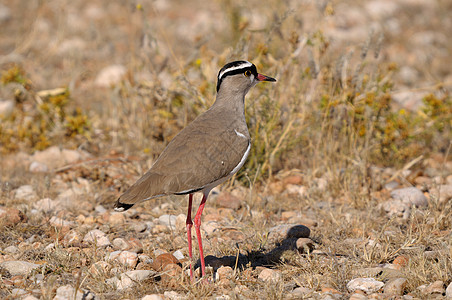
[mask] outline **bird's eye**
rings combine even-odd
[[[251,71],[250,70],[246,70],[244,73],[245,76],[247,77],[251,76]]]

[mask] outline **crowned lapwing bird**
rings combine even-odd
[[[251,142],[245,118],[245,96],[252,87],[263,81],[276,81],[275,79],[258,73],[255,65],[247,61],[235,61],[227,64],[219,71],[216,86],[217,93],[215,102],[207,111],[200,115],[173,138],[149,170],[136,182],[120,196],[115,205],[115,211],[124,211],[138,203],[158,197],[169,195],[183,195],[188,194],[188,209],[186,223],[189,257],[192,262],[192,239],[191,230],[194,223],[199,249],[202,276],[205,276],[205,266],[200,229],[201,223],[201,216],[210,191],[216,186],[231,178],[244,164],[250,152]],[[191,216],[193,196],[194,192],[201,192],[203,196],[193,222]],[[194,281],[192,263],[190,263],[190,279]]]

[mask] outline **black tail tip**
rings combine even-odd
[[[115,202],[114,210],[120,212],[125,211],[132,207],[133,205],[134,204],[129,204],[121,203],[119,199],[118,199],[116,203]]]

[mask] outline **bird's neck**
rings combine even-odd
[[[218,92],[215,102],[212,106],[213,109],[220,109],[224,111],[231,111],[237,114],[244,114],[245,108],[245,97],[246,93],[239,93],[235,92],[231,93],[226,91],[221,91],[219,94]]]

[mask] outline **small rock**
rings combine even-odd
[[[450,283],[446,289],[446,299],[452,299],[452,282],[450,282]]]
[[[95,80],[95,84],[100,87],[108,88],[119,83],[121,81],[127,70],[124,66],[120,65],[112,65],[104,68],[100,71]]]
[[[128,251],[122,251],[117,258],[118,261],[122,264],[127,267],[133,268],[137,265],[138,261],[138,257],[137,253],[132,252]]]
[[[147,295],[140,299],[143,300],[164,300],[164,298],[163,298],[158,294],[150,294],[152,295]]]
[[[0,224],[2,224],[6,226],[13,226],[18,224],[22,222],[26,222],[28,219],[26,215],[24,214],[19,210],[15,208],[9,207],[0,207]]]
[[[90,299],[90,297],[87,297],[86,293],[81,290],[80,289],[76,291],[76,289],[70,285],[60,286],[56,291],[56,296],[52,299],[55,300],[62,300],[73,299],[75,300]]]
[[[234,272],[232,268],[228,266],[221,266],[221,267],[217,269],[216,274],[216,280],[228,279],[232,279],[233,277]]]
[[[61,228],[62,227],[67,227],[67,228],[75,226],[75,223],[71,221],[67,221],[62,219],[55,216],[53,216],[49,221],[50,225],[54,226],[55,227]]]
[[[358,293],[355,293],[351,295],[349,299],[350,300],[367,300],[368,298],[368,297],[362,294]]]
[[[406,187],[408,188],[397,189],[392,191],[391,193],[391,197],[396,200],[400,200],[404,203],[408,205],[413,205],[417,207],[424,207],[428,205],[428,200],[422,192],[422,191],[415,187]]]
[[[30,201],[34,200],[38,197],[37,196],[31,185],[22,185],[24,186],[20,186],[15,192],[15,199],[18,199]]]
[[[110,264],[104,261],[99,261],[91,265],[89,269],[91,273],[92,274],[96,276],[105,276],[108,272],[110,268]]]
[[[79,232],[75,230],[71,230],[65,234],[63,240],[63,245],[66,247],[78,247],[81,245],[82,239]]]
[[[146,280],[147,279],[155,274],[155,272],[148,270],[132,270],[134,271],[130,271],[120,274],[119,277],[115,277],[108,279],[107,278],[107,283],[112,285],[116,287],[116,289],[121,290],[126,289],[133,286],[135,282],[140,281]]]
[[[433,294],[444,294],[445,292],[444,282],[442,281],[435,281],[424,288],[423,293],[428,295]]]
[[[216,199],[216,201],[217,205],[221,207],[230,208],[236,210],[240,208],[242,200],[228,192],[225,191],[220,193]]]
[[[116,249],[121,250],[125,250],[129,248],[129,246],[127,242],[124,239],[120,238],[115,238],[112,242],[113,247]]]
[[[83,241],[87,243],[94,243],[98,246],[96,247],[105,247],[111,245],[111,244],[108,238],[105,233],[97,229],[93,230],[92,230],[87,233],[84,238]]]
[[[439,200],[440,203],[445,203],[451,199],[452,199],[452,184],[448,184],[446,185],[440,185],[434,188],[430,191],[430,194],[435,197],[434,198]]]
[[[46,164],[35,161],[32,161],[29,167],[29,171],[33,173],[44,173],[49,171],[49,169],[47,165]]]
[[[266,282],[276,282],[280,280],[281,278],[281,274],[279,271],[271,269],[265,268],[259,273],[258,278],[259,279]]]
[[[384,285],[384,283],[380,281],[378,281],[373,278],[357,278],[350,280],[347,284],[347,289],[352,292],[355,292],[356,290],[360,290],[368,294],[373,293],[381,289]]]
[[[305,287],[296,287],[290,294],[295,298],[299,298],[303,299],[311,296],[314,292],[313,290]]]
[[[403,295],[404,290],[406,286],[407,280],[406,278],[395,278],[390,280],[385,284],[384,288],[384,292],[385,294],[394,295]]]
[[[104,206],[100,205],[98,205],[95,207],[95,211],[100,214],[106,213],[107,211],[107,210]]]
[[[163,270],[164,267],[169,264],[179,264],[179,263],[178,259],[171,254],[167,253],[163,253],[165,254],[160,254],[160,255],[156,257],[152,264],[153,269],[157,271],[159,271]]]
[[[47,213],[51,212],[56,208],[57,204],[55,201],[49,198],[44,198],[34,203],[33,206],[36,209],[41,212]]]
[[[28,295],[23,298],[21,299],[24,300],[40,300],[32,295]]]
[[[0,119],[5,119],[9,117],[12,113],[14,109],[15,105],[15,101],[13,100],[3,100],[5,101],[0,101]],[[0,6],[0,22],[1,20],[1,4]]]
[[[164,299],[175,300],[177,300],[186,299],[186,298],[182,296],[175,291],[165,291],[164,294]]]
[[[221,225],[219,222],[213,221],[209,221],[201,224],[201,228],[207,235],[211,235],[220,230],[222,226]]]
[[[132,226],[133,231],[137,232],[138,233],[146,231],[147,227],[147,225],[146,224],[141,222],[136,222],[138,223],[134,223]]]
[[[56,146],[52,146],[42,151],[37,151],[33,154],[32,159],[37,162],[44,164],[50,168],[54,169],[55,168],[63,166],[64,164],[62,157],[60,148]]]
[[[175,222],[176,228],[177,230],[181,232],[186,230],[186,222],[187,216],[184,214],[179,214],[176,218],[176,224]]]
[[[125,217],[123,213],[117,212],[115,212],[111,214],[109,218],[109,223],[113,225],[120,225],[125,223]]]
[[[166,214],[159,217],[159,220],[161,224],[166,226],[174,230],[175,229],[177,216],[172,215],[168,215]]]
[[[185,258],[182,252],[183,251],[177,250],[174,253],[173,251],[173,256],[180,261],[181,260],[183,260]]]
[[[289,238],[308,238],[310,235],[310,229],[307,227],[303,225],[291,224],[283,224],[270,228],[269,230],[269,234],[268,236],[269,240],[273,241],[278,240]]]
[[[6,253],[9,254],[17,254],[19,252],[19,248],[15,246],[11,245],[12,246],[9,246],[2,250]]]
[[[36,264],[24,261],[5,261],[1,263],[0,262],[0,267],[5,269],[12,275],[10,276],[23,275],[27,275],[32,271],[41,267],[41,265]]]
[[[409,262],[409,258],[408,257],[403,255],[399,255],[394,259],[393,264],[395,267],[395,268],[399,270],[405,268],[407,266]]]

